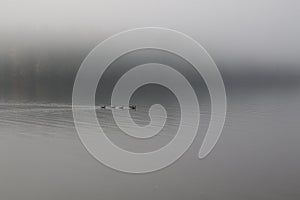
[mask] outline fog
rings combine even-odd
[[[0,1],[0,17],[0,69],[1,73],[0,82],[1,100],[16,100],[65,101],[66,96],[70,96],[75,74],[86,55],[99,43],[113,34],[132,28],[150,26],[166,27],[180,31],[189,35],[195,39],[207,49],[219,68],[228,86],[233,87],[243,87],[239,91],[247,88],[272,86],[289,88],[294,86],[299,79],[300,73],[300,39],[300,23],[299,2],[294,0],[282,1],[237,1],[233,0],[227,1],[96,1],[32,1]],[[235,80],[239,80],[237,85]],[[255,82],[251,81],[255,78]]]
[[[159,0],[149,1],[142,0],[116,1],[74,1],[68,0],[40,1],[36,0],[22,1],[2,1],[0,5],[1,16],[0,21],[1,40],[7,41],[7,37],[13,40],[17,37],[19,42],[30,43],[44,43],[45,47],[68,44],[73,45],[84,45],[88,42],[98,42],[117,32],[132,28],[150,26],[161,26],[181,31],[191,36],[203,45],[217,62],[227,63],[239,68],[241,62],[248,62],[260,65],[284,64],[291,66],[298,66],[300,62],[298,54],[300,47],[300,30],[299,26],[300,20],[300,3],[296,0],[265,0],[243,1],[234,0],[224,1],[209,0],[205,1],[163,1]]]
[[[255,0],[251,1],[237,0],[220,1],[214,0],[199,1],[143,0],[110,1],[32,0],[25,1],[9,0],[0,0],[0,199],[26,200],[55,199],[126,199],[130,200],[141,199],[234,199],[299,199],[300,195],[299,159],[300,75],[300,2],[296,0]],[[207,89],[200,75],[195,73],[179,57],[151,49],[141,51],[131,52],[116,60],[114,67],[106,71],[101,92],[96,94],[96,104],[108,104],[110,99],[106,92],[113,90],[113,85],[132,64],[155,59],[171,65],[178,64],[177,70],[189,77],[199,101],[201,113],[201,122],[197,137],[189,150],[174,164],[162,170],[149,174],[135,175],[118,172],[103,165],[94,159],[86,150],[80,141],[74,126],[71,103],[73,86],[76,74],[83,60],[97,44],[114,34],[128,29],[147,26],[164,27],[180,31],[192,37],[206,49],[217,65],[223,78],[226,90],[228,110],[224,128],[220,139],[211,153],[204,160],[199,160],[197,156],[211,116],[211,107]],[[97,117],[108,137],[116,144],[124,149],[140,152],[156,149],[171,141],[180,122],[179,105],[173,93],[163,87],[155,85],[146,85],[138,89],[129,101],[139,109],[130,113],[135,123],[142,126],[149,123],[148,111],[151,105],[159,103],[165,107],[167,114],[166,124],[158,135],[148,140],[133,140],[117,127],[110,111],[97,110]]]

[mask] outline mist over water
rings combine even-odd
[[[0,99],[3,102],[33,102],[56,103],[71,103],[72,90],[77,71],[88,52],[98,43],[94,44],[83,47],[81,45],[59,46],[53,49],[46,46],[20,46],[17,44],[12,44],[1,51],[0,80],[0,90],[1,94]],[[223,77],[227,91],[233,95],[246,94],[252,95],[252,93],[259,92],[266,90],[287,92],[298,88],[300,84],[300,70],[296,65],[284,64],[260,64],[248,62],[242,62],[230,65],[225,61],[220,61],[216,58],[216,63]],[[186,73],[192,75],[196,73],[182,63],[181,69]],[[124,62],[131,63],[130,59],[135,60],[137,56],[128,57]],[[158,53],[153,53],[152,58],[160,54]]]
[[[165,27],[177,30],[189,35],[203,45],[215,61],[223,76],[227,89],[240,92],[257,90],[261,88],[276,89],[280,88],[285,91],[298,85],[300,71],[299,67],[300,63],[299,53],[300,49],[299,6],[299,2],[293,0],[283,1],[258,0],[249,2],[232,0],[224,2],[218,1],[183,1],[175,2],[167,0],[162,2],[157,0],[149,2],[131,0],[127,2],[113,1],[85,2],[65,0],[44,1],[30,0],[25,2],[5,1],[0,2],[0,11],[2,15],[0,22],[0,94],[1,101],[14,101],[59,102],[70,103],[71,92],[76,73],[85,56],[99,43],[114,34],[132,28],[150,26]],[[172,10],[167,6],[172,4]]]
[[[204,81],[191,71],[184,71],[188,76],[195,76],[193,80],[200,83],[195,89],[200,100],[201,116],[200,128],[197,137],[189,151],[173,165],[163,170],[153,173],[138,176],[120,173],[104,166],[91,157],[79,140],[73,121],[71,103],[72,88],[76,73],[82,61],[90,49],[86,48],[73,49],[63,48],[59,51],[53,50],[35,51],[31,49],[26,53],[17,53],[13,51],[9,54],[2,54],[1,76],[0,131],[0,147],[1,169],[0,194],[6,199],[97,199],[101,198],[110,199],[200,199],[246,199],[250,198],[261,199],[269,198],[276,199],[297,199],[300,195],[297,191],[300,185],[299,169],[300,163],[298,158],[300,135],[298,134],[300,127],[298,121],[300,114],[300,79],[297,70],[280,66],[271,67],[257,66],[252,68],[247,62],[241,69],[237,66],[233,68],[221,63],[217,63],[223,77],[227,93],[228,111],[224,129],[220,140],[211,154],[203,160],[198,160],[197,156],[210,119],[210,101]],[[117,128],[110,111],[98,110],[97,116],[107,136],[117,145],[127,150],[138,152],[152,151],[165,145],[172,140],[177,129],[180,118],[179,108],[173,95],[164,88],[154,85],[149,85],[138,89],[130,101],[137,106],[137,111],[130,112],[134,120],[140,127],[149,123],[148,110],[153,103],[163,104],[168,114],[168,121],[160,133],[149,140],[136,140],[124,134]],[[122,66],[130,65],[136,57],[146,55],[156,57],[164,53],[147,51],[134,53],[118,64]],[[100,89],[95,100],[98,105],[110,102],[101,98]],[[113,79],[121,72],[107,71],[107,76]],[[109,90],[110,85],[104,85],[104,91]],[[184,65],[179,65],[184,69]],[[119,115],[123,115],[121,110]]]
[[[31,0],[26,2],[2,1],[0,8],[0,85],[0,199],[26,200],[53,199],[126,199],[130,200],[145,199],[205,199],[209,200],[228,199],[278,199],[294,200],[300,198],[300,163],[299,159],[300,145],[299,123],[300,113],[300,56],[299,2],[291,0],[285,1],[256,1],[248,2],[231,0],[226,2],[210,1],[148,1],[116,1],[80,3],[66,0],[62,1],[43,2]],[[200,127],[196,138],[190,149],[176,162],[165,169],[150,174],[134,175],[117,172],[96,161],[86,150],[80,141],[74,125],[72,113],[72,91],[76,74],[83,60],[96,45],[111,35],[127,29],[145,26],[161,26],[175,29],[188,34],[203,45],[216,63],[224,80],[227,96],[228,110],[224,128],[220,139],[211,153],[204,160],[199,160],[197,156],[209,123],[211,107],[207,88],[201,76],[180,58],[166,52],[153,50],[134,51],[117,59],[107,71],[99,82],[96,97],[96,105],[109,104],[111,100],[105,95],[113,89],[113,85],[122,74],[132,66],[153,59],[171,66],[177,65],[176,69],[190,78],[199,100],[201,115]],[[148,112],[151,105],[158,103],[164,106],[167,112],[167,121],[159,134],[148,140],[135,139],[125,134],[117,127],[110,110],[96,110],[98,120],[107,136],[117,145],[127,150],[138,152],[152,151],[165,145],[173,139],[180,121],[180,113],[179,104],[172,92],[166,88],[153,84],[140,87],[130,99],[130,104],[137,105],[137,111],[129,111],[133,121],[141,127],[150,123]],[[185,126],[195,126],[186,121]],[[120,109],[118,116],[125,116]],[[84,125],[93,128],[89,122]]]

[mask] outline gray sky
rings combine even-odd
[[[296,0],[254,0],[250,1],[236,0],[221,1],[215,0],[196,1],[188,0],[182,1],[160,0],[136,0],[118,1],[114,0],[106,1],[52,0],[31,0],[27,1],[4,0],[0,1],[0,30],[2,34],[1,39],[12,34],[17,35],[27,41],[35,41],[39,38],[44,41],[54,41],[58,42],[68,40],[80,44],[91,40],[100,41],[113,34],[126,29],[147,26],[161,26],[178,30],[191,36],[203,45],[217,62],[237,63],[248,62],[260,65],[273,65],[273,64],[297,67],[299,68],[300,60],[299,54],[300,50],[300,3]]]

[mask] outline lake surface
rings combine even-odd
[[[228,94],[228,112],[224,129],[219,141],[209,156],[202,160],[198,159],[197,155],[205,132],[200,131],[190,149],[174,164],[162,170],[150,174],[135,175],[118,172],[107,167],[97,161],[89,154],[81,143],[74,127],[71,106],[64,104],[16,103],[0,103],[0,193],[2,199],[21,199],[25,200],[42,199],[46,200],[61,199],[129,199],[230,199],[300,199],[300,170],[300,120],[300,91],[298,87],[287,91],[258,92],[253,95],[244,93],[237,95]],[[173,138],[178,116],[174,113],[164,132],[158,135],[150,142],[137,144],[117,131],[108,116],[109,112],[100,110],[98,113],[110,139],[120,146],[130,150],[143,151],[162,146]],[[141,123],[146,120],[144,110],[136,111],[137,117]],[[203,112],[200,119],[206,123],[210,116],[208,112]]]

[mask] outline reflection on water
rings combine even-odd
[[[228,114],[224,129],[220,140],[210,155],[203,160],[197,160],[197,154],[200,147],[204,132],[200,131],[190,150],[186,152],[182,158],[170,167],[157,172],[138,176],[117,172],[99,163],[88,154],[79,140],[73,124],[71,105],[54,104],[18,104],[0,103],[0,110],[0,192],[3,199],[116,199],[152,199],[156,198],[165,199],[270,199],[298,199],[300,182],[299,170],[300,166],[299,156],[300,128],[299,120],[300,114],[300,97],[298,89],[291,93],[276,93],[262,94],[250,97],[242,96],[235,98],[229,95]],[[98,114],[103,118],[99,120],[105,128],[108,137],[122,147],[130,145],[129,149],[144,150],[153,145],[157,147],[166,143],[173,137],[172,133],[177,115],[173,113],[172,119],[165,133],[157,135],[152,144],[147,147],[145,143],[136,145],[128,138],[119,133],[109,119],[109,111],[98,110]],[[202,123],[209,119],[209,113],[204,111],[201,115]],[[146,120],[144,113],[135,113],[136,120]]]

